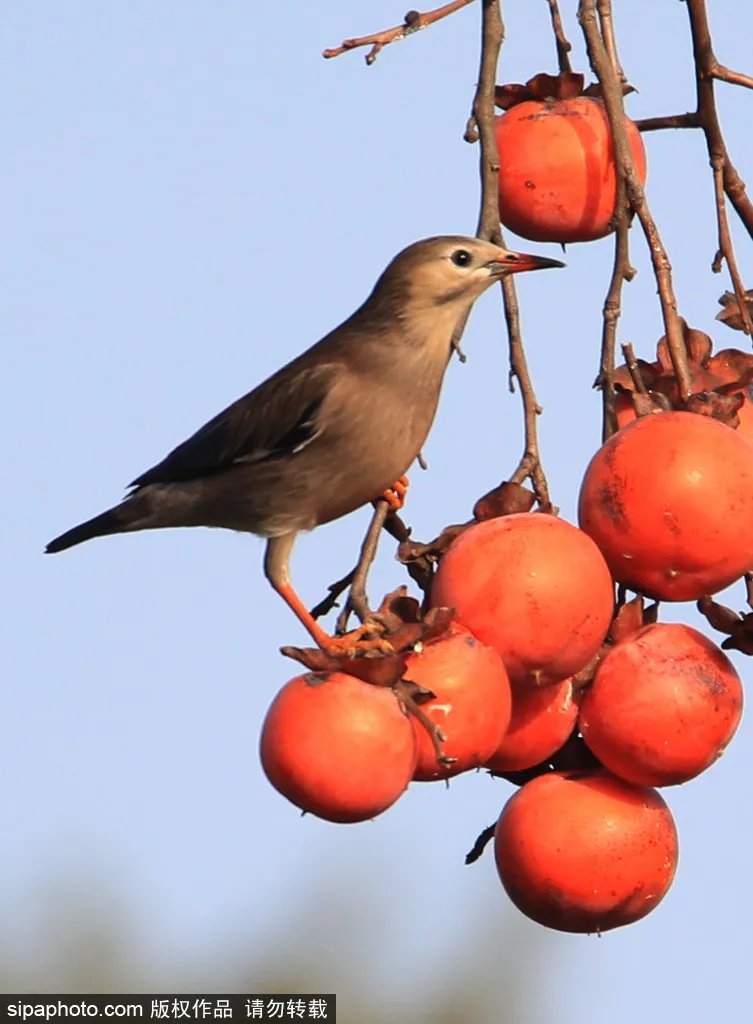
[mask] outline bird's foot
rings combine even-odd
[[[409,478],[404,475],[397,480],[386,490],[380,495],[380,499],[387,501],[391,511],[396,512],[403,508],[409,484]]]
[[[361,656],[372,657],[382,655],[392,655],[396,652],[390,641],[383,636],[374,636],[375,629],[380,629],[380,624],[373,622],[366,622],[355,629],[340,636],[328,637],[325,642],[320,645],[325,652],[332,656],[354,658]]]

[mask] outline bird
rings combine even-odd
[[[130,484],[123,501],[48,542],[45,551],[54,554],[99,536],[160,528],[206,526],[251,533],[265,538],[264,574],[274,590],[282,597],[319,647],[330,653],[363,654],[368,643],[365,626],[339,637],[331,636],[316,622],[292,585],[289,561],[297,534],[337,519],[383,496],[400,501],[406,471],[420,454],[435,417],[445,372],[475,300],[491,285],[510,274],[565,265],[556,259],[509,251],[480,238],[448,235],[419,240],[398,253],[385,269],[365,302],[345,321],[250,392],[227,407]]]

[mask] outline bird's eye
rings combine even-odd
[[[472,259],[471,254],[466,250],[460,249],[453,252],[450,258],[455,265],[459,267],[466,267],[471,263]]]

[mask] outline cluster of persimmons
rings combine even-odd
[[[442,633],[415,645],[405,659],[404,677],[431,694],[420,710],[434,728],[407,711],[392,687],[373,685],[343,670],[296,676],[279,692],[268,713],[261,735],[261,761],[271,783],[298,807],[334,822],[354,822],[374,817],[396,802],[411,781],[436,781],[481,767],[523,783],[502,810],[494,835],[496,863],[503,886],[520,910],[542,924],[568,931],[599,932],[640,919],[659,903],[673,881],[678,851],[676,825],[658,788],[685,783],[712,765],[732,738],[743,710],[741,682],[729,658],[709,638],[690,626],[657,621],[657,603],[706,600],[753,568],[753,406],[747,391],[751,357],[730,349],[712,357],[708,336],[686,329],[687,352],[697,403],[680,402],[665,342],[661,342],[657,362],[639,364],[645,386],[638,395],[626,367],[616,373],[618,430],[592,457],[581,482],[577,526],[544,512],[518,512],[477,521],[459,533],[441,558],[430,589],[430,606],[453,609],[453,621]],[[561,76],[558,99],[540,99],[542,75],[529,84],[499,89],[500,215],[503,223],[529,239],[569,242],[601,237],[609,232],[617,195],[609,129],[602,101],[573,87],[574,76]],[[645,179],[645,158],[639,133],[629,122],[629,138],[639,175]],[[561,750],[577,750],[570,768],[557,770]],[[645,610],[642,596],[628,602],[626,589],[657,602]]]

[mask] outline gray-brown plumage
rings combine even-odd
[[[447,236],[419,241],[398,254],[384,271],[366,302],[346,321],[251,392],[228,407],[131,484],[132,492],[118,505],[49,542],[47,552],[57,552],[97,536],[139,530],[183,526],[215,526],[267,537],[265,575],[321,645],[330,642],[291,587],[287,563],[297,534],[344,515],[378,497],[406,472],[421,450],[435,415],[443,377],[454,345],[474,301],[488,287],[507,273],[564,265],[555,260],[513,253],[474,238]]]

